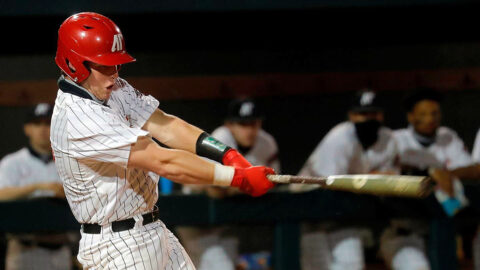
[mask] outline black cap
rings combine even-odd
[[[420,88],[422,89],[417,89],[409,93],[404,100],[404,106],[407,111],[407,112],[411,112],[417,103],[424,100],[431,100],[436,102],[440,104],[443,99],[443,98],[442,94],[432,89],[428,88]]]
[[[49,122],[51,118],[53,111],[53,106],[47,103],[40,103],[31,108],[27,115],[26,120],[25,118],[25,123],[33,123],[45,120]]]
[[[372,90],[368,89],[364,89],[359,91],[353,96],[351,103],[349,111],[354,112],[374,112],[381,111],[383,110],[381,105],[379,104],[377,94]]]
[[[228,107],[228,110],[226,118],[227,121],[239,122],[243,122],[255,120],[264,118],[258,106],[252,99],[236,99],[231,102]]]

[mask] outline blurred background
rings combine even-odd
[[[406,126],[405,113],[399,101],[405,91],[421,86],[430,86],[445,92],[444,124],[456,130],[470,149],[480,122],[477,103],[480,97],[477,90],[480,85],[480,38],[475,27],[475,15],[478,7],[475,1],[423,0],[399,1],[284,1],[208,1],[202,4],[195,1],[142,1],[134,5],[127,1],[112,1],[78,2],[51,1],[47,3],[25,1],[22,5],[15,1],[4,1],[0,10],[3,38],[0,55],[0,99],[4,141],[0,140],[0,156],[13,151],[25,143],[19,117],[25,106],[43,102],[53,102],[57,90],[56,81],[60,73],[54,62],[58,26],[71,14],[86,10],[99,12],[113,18],[124,34],[128,51],[137,59],[136,63],[122,67],[121,75],[142,91],[153,95],[161,101],[161,108],[211,132],[217,126],[222,123],[228,99],[241,96],[254,96],[266,107],[265,128],[277,138],[284,172],[297,173],[309,153],[331,127],[345,119],[351,93],[365,87],[384,92],[387,125],[396,128]]]
[[[480,3],[472,0],[321,0],[191,1],[123,1],[42,1],[0,1],[1,42],[0,47],[0,125],[3,134],[0,143],[0,157],[19,149],[27,143],[21,119],[32,105],[42,102],[53,103],[58,89],[56,83],[60,73],[54,62],[58,27],[68,16],[81,11],[93,11],[111,17],[122,30],[128,52],[137,59],[136,63],[123,66],[120,75],[138,89],[160,100],[160,108],[210,132],[223,123],[228,103],[232,98],[254,97],[265,110],[264,129],[277,139],[283,174],[296,174],[324,135],[336,124],[345,120],[352,94],[362,88],[369,88],[378,92],[385,109],[385,125],[393,129],[407,127],[405,111],[400,102],[408,91],[423,86],[441,91],[445,97],[442,103],[442,124],[456,131],[470,152],[480,123],[480,33],[477,26]]]

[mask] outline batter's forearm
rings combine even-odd
[[[155,172],[175,182],[183,184],[213,184],[214,178],[215,165],[191,153],[180,150],[169,150],[173,152],[170,159],[158,161],[156,165],[156,170]]]

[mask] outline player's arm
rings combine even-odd
[[[476,180],[480,180],[480,164],[475,164],[469,166],[457,168],[450,171],[451,175],[452,174],[460,179]]]
[[[54,195],[58,197],[64,198],[65,197],[62,184],[57,182],[51,182],[47,181],[41,182],[36,182],[31,184],[23,185],[18,185],[18,182],[22,177],[20,173],[21,169],[22,163],[17,160],[9,159],[3,159],[0,165],[0,201],[20,199],[27,197],[37,190],[44,190],[53,191]]]
[[[4,201],[11,200],[26,198],[34,192],[38,190],[46,190],[53,191],[56,197],[65,197],[61,183],[53,183],[43,182],[41,183],[36,183],[23,186],[18,186],[6,187],[0,188],[0,201]]]
[[[142,128],[150,133],[157,140],[171,148],[184,150],[198,155],[206,157],[224,164],[242,168],[246,168],[252,166],[246,159],[235,150],[225,145],[200,129],[175,116],[165,113],[157,108]]]
[[[173,149],[179,149],[194,153],[197,139],[203,132],[202,130],[196,127],[173,115],[168,114],[157,108],[142,128],[150,133],[155,138],[162,143]]]
[[[192,153],[183,150],[163,148],[148,137],[139,137],[136,143],[132,145],[128,162],[129,167],[139,168],[154,172],[176,182],[184,184],[210,184],[222,186],[234,186],[245,192],[254,196],[259,196],[267,192],[273,185],[266,177],[267,174],[274,174],[273,170],[265,167],[236,168],[212,163],[205,160]]]
[[[453,179],[468,180],[480,180],[480,164],[475,164],[471,165],[450,170],[436,168],[429,171],[430,176],[436,181],[440,188],[450,194],[453,194]]]
[[[149,137],[139,137],[137,142],[132,146],[128,163],[128,167],[142,168],[156,173],[176,182],[184,184],[214,184],[214,164],[202,159],[191,153],[186,151],[175,149],[168,149],[160,146],[155,143]],[[233,177],[234,168],[224,166],[224,170],[228,170]]]

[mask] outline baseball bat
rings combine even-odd
[[[301,184],[317,184],[326,189],[337,190],[359,193],[377,195],[409,197],[416,197],[421,198],[426,197],[433,191],[433,182],[430,177],[422,176],[389,175],[367,174],[353,174],[351,175],[335,175],[324,177],[295,176],[293,175],[268,175],[267,178],[274,183],[284,183],[288,184],[292,183]]]

